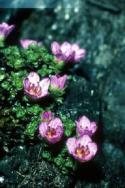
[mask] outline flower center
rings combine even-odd
[[[49,129],[46,134],[48,136],[46,137],[52,138],[55,134],[56,136],[56,130],[53,128],[49,128]]]
[[[78,157],[82,158],[86,156],[90,153],[89,149],[86,145],[86,147],[82,146],[81,148],[80,146],[76,148],[75,152]]]
[[[42,91],[41,92],[41,87],[39,85],[35,86],[34,85],[30,85],[29,90],[29,91],[31,95],[35,95],[40,96]]]

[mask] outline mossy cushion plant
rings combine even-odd
[[[4,42],[7,35],[14,29],[13,25],[10,26],[3,22],[0,26],[0,42],[1,46],[0,53],[1,58],[0,77],[0,93],[2,105],[2,118],[6,119],[6,125],[10,124],[14,127],[23,127],[24,140],[28,137],[31,138],[26,142],[34,141],[36,136],[41,144],[42,144],[41,157],[56,164],[60,168],[63,173],[70,172],[76,169],[77,165],[76,161],[82,162],[82,163],[90,160],[94,157],[97,151],[97,146],[91,137],[95,132],[97,127],[95,122],[91,122],[87,117],[83,116],[76,123],[71,119],[61,112],[56,115],[56,109],[61,105],[63,105],[63,101],[65,98],[66,91],[68,84],[69,73],[67,69],[76,62],[79,62],[81,58],[85,58],[85,50],[79,48],[78,44],[72,44],[65,42],[61,45],[54,41],[51,46],[52,54],[48,52],[48,51],[42,43],[33,40],[25,39],[20,41],[21,47],[13,46],[5,46]],[[4,126],[3,122],[2,126]]]

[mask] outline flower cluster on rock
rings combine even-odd
[[[58,75],[54,75],[49,78],[43,78],[41,81],[39,75],[35,72],[30,72],[28,76],[23,80],[24,89],[25,93],[33,99],[39,99],[47,96],[48,94],[49,96],[49,88],[50,86],[51,90],[53,90],[58,92],[58,89],[59,91],[64,90],[66,79],[67,81],[67,75],[62,76]]]
[[[86,53],[85,49],[80,48],[78,44],[72,44],[68,42],[63,42],[61,45],[57,42],[52,42],[51,47],[52,54],[50,55],[44,47],[42,43],[31,39],[21,39],[20,42],[21,46],[25,50],[14,47],[5,50],[7,66],[14,71],[11,72],[11,77],[14,77],[13,84],[16,88],[17,94],[23,88],[26,95],[36,102],[48,102],[48,98],[51,101],[58,102],[58,104],[62,103],[62,96],[67,88],[66,85],[68,79],[68,75],[64,72],[64,65],[77,63],[83,58],[85,58]],[[97,128],[96,122],[92,121],[92,122],[85,116],[80,117],[75,123],[76,136],[74,136],[70,133],[70,129],[74,128],[69,120],[69,128],[65,132],[66,126],[62,118],[56,116],[52,113],[52,109],[55,104],[50,104],[50,108],[47,108],[47,106],[43,107],[41,117],[41,122],[39,125],[39,133],[48,143],[55,144],[63,139],[67,141],[65,144],[70,155],[75,159],[81,162],[86,162],[92,159],[96,154],[98,149],[97,144],[93,141],[92,136],[96,132]],[[41,105],[29,107],[31,100],[26,106],[28,110],[28,114],[34,114],[35,117],[33,122],[30,122],[27,129],[31,136],[33,135],[37,128],[35,124],[37,123],[36,118],[40,112],[41,108]],[[3,47],[4,40],[10,33],[15,27],[14,25],[9,25],[6,23],[2,23],[0,26],[0,46]],[[14,105],[19,107],[20,111],[15,115],[19,118],[22,118],[26,112],[25,107],[21,107],[20,100],[19,103],[15,103]],[[24,66],[26,70],[21,72],[21,80],[17,71],[19,69],[23,70]],[[6,83],[1,85],[5,89],[9,90]],[[23,97],[23,102],[27,100],[26,96]],[[9,59],[7,54],[11,54],[12,57]],[[17,95],[13,92],[12,94],[13,98]],[[46,100],[41,101],[43,98]],[[17,57],[17,59],[14,58]],[[9,91],[12,92],[12,90]]]
[[[67,148],[69,152],[74,158],[80,162],[86,162],[90,160],[96,155],[98,148],[97,149],[97,144],[94,142],[93,141],[91,137],[95,132],[97,129],[96,123],[94,122],[90,122],[90,121],[86,116],[82,116],[79,120],[80,121],[76,121],[76,128],[78,135],[75,137],[71,137],[67,139],[66,144]],[[40,125],[39,126],[39,134],[44,138],[50,143],[54,144],[60,141],[64,132],[64,127],[62,122],[60,118],[55,118],[52,112],[50,111],[46,111],[48,112],[45,112],[41,115],[42,119],[42,121]]]
[[[97,126],[95,122],[91,122],[86,116],[81,116],[77,122],[76,120],[76,127],[77,137],[68,138],[68,139],[66,143],[69,153],[76,159],[81,162],[85,162],[90,160],[94,157],[97,152],[97,145],[94,141],[93,143],[91,136],[96,132],[97,128]]]

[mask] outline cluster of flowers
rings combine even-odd
[[[96,132],[97,128],[97,126],[95,122],[90,122],[90,120],[85,116],[81,116],[77,122],[76,120],[76,129],[77,135],[76,137],[68,138],[66,142],[66,145],[69,152],[74,158],[81,162],[85,162],[90,160],[94,157],[97,152],[97,145],[96,143],[92,141],[91,136]],[[39,126],[39,131],[40,135],[50,143],[54,144],[58,142],[62,139],[64,131],[64,126],[60,118],[56,117],[54,117],[53,113],[50,111],[48,111],[41,114],[42,123]]]
[[[67,75],[59,76],[61,75],[54,75],[49,78],[43,78],[41,81],[39,75],[35,72],[30,72],[28,76],[25,78],[23,82],[24,86],[24,90],[27,95],[28,95],[33,99],[40,99],[49,95],[49,88],[51,88],[51,90],[64,90],[66,81],[67,79]]]
[[[94,157],[97,152],[97,145],[96,143],[92,141],[92,135],[96,132],[97,128],[96,124],[95,122],[91,122],[86,116],[81,116],[77,122],[76,120],[76,133],[77,133],[76,137],[68,138],[66,142],[66,145],[69,152],[74,158],[81,162],[85,162],[90,160]],[[67,79],[67,75],[59,76],[61,75],[53,75],[47,78],[40,79],[39,75],[35,72],[30,72],[28,76],[23,80],[24,88],[25,93],[33,99],[39,99],[44,97],[48,95],[49,93],[49,88],[58,90],[64,90],[65,86],[65,83]],[[46,111],[48,112],[45,112],[41,115],[42,121],[40,125],[39,126],[39,132],[42,137],[45,138],[48,142],[53,144],[58,142],[62,139],[64,131],[64,127],[62,122],[60,118],[55,117],[51,111]],[[80,49],[78,45],[76,44],[71,44],[67,42],[65,42],[61,45],[57,42],[53,42],[51,46],[51,49],[54,56],[58,64],[60,61],[64,61],[66,63],[70,63],[79,62],[81,58],[84,58],[86,53],[85,49]],[[5,23],[1,23],[3,24],[0,24],[0,40],[3,41],[15,27],[14,25],[9,25]],[[27,48],[31,45],[36,45],[40,46],[43,44],[40,42],[38,42],[34,40],[24,39],[25,40],[20,40],[20,43],[23,48]]]
[[[53,42],[51,46],[52,53],[53,53],[57,61],[63,61],[67,63],[71,62],[71,63],[75,62],[79,62],[80,59],[85,57],[86,52],[85,49],[80,49],[78,45],[76,44],[71,44],[67,42],[65,42],[61,45],[57,42]],[[7,23],[3,23],[1,24],[0,25],[0,40],[4,40],[12,31],[15,27],[14,25],[8,25]],[[21,42],[20,43],[23,48],[27,48],[31,45],[36,45],[41,46],[42,44],[42,42],[40,42],[33,40],[27,39],[23,39],[19,41]]]

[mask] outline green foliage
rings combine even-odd
[[[27,71],[21,71],[17,72],[11,72],[10,80],[12,80],[12,85],[14,88],[15,89],[18,91],[23,89],[23,79],[26,77]]]
[[[62,119],[64,126],[64,134],[66,137],[70,137],[74,135],[75,133],[75,128],[76,130],[75,125],[75,123],[69,118],[68,118],[64,115],[60,113],[60,118]]]
[[[55,155],[55,148],[51,149],[50,148],[52,147],[47,144],[44,144],[44,148],[42,153],[42,157],[45,159],[54,163],[58,166],[59,170],[60,168],[63,174],[64,172],[64,174],[70,172],[68,171],[73,172],[76,168],[76,163],[74,159],[70,156],[68,152],[65,144],[67,137],[73,136],[75,133],[75,126],[74,122],[70,119],[69,119],[64,115],[60,113],[59,116],[63,122],[64,128],[64,135],[65,137],[63,145],[57,146],[62,149],[59,150]]]
[[[22,49],[15,46],[11,46],[6,48],[0,48],[1,54],[0,81],[0,88],[1,92],[0,94],[1,100],[3,107],[3,111],[1,112],[5,115],[1,118],[1,128],[5,125],[12,125],[16,127],[18,126],[22,131],[22,126],[24,131],[23,133],[24,139],[27,135],[30,139],[34,139],[35,134],[41,121],[40,114],[41,113],[48,110],[52,110],[56,108],[63,103],[63,97],[65,93],[65,90],[55,89],[50,88],[50,93],[51,103],[44,105],[43,100],[33,101],[27,96],[26,96],[23,90],[23,81],[27,74],[32,71],[36,71],[41,77],[48,77],[52,75],[57,74],[63,71],[64,66],[64,62],[57,62],[53,56],[49,54],[46,48],[33,45],[26,49]],[[71,171],[75,170],[75,166],[74,161],[69,155],[65,147],[65,143],[61,146],[59,152],[55,153],[50,148],[50,146],[43,141],[43,148],[42,157],[47,160],[56,164],[60,168],[63,173],[67,173],[69,169]],[[71,119],[67,119],[61,112],[59,115],[63,122],[65,131],[64,130],[64,134],[65,138],[72,136],[75,130],[75,126]],[[4,120],[6,116],[6,121]]]
[[[54,150],[52,151],[46,143],[44,146],[44,148],[41,154],[43,156],[41,157],[47,160],[56,164],[63,174],[65,174],[69,172],[70,170],[71,174],[76,168],[76,163],[74,159],[70,156],[69,155],[64,143],[63,147],[61,146],[62,149],[61,149],[59,153],[55,155]]]
[[[4,52],[5,58],[4,60],[7,65],[12,68],[15,69],[19,70],[20,68],[24,67],[24,62],[21,56],[20,51],[16,46],[11,46],[13,47],[9,47],[2,50],[3,54]]]
[[[2,69],[0,71],[0,81],[3,81],[5,78],[5,71],[6,70]]]
[[[58,73],[63,69],[64,65],[64,63],[63,62],[57,63],[53,56],[49,54],[46,48],[37,46],[38,45],[33,45],[26,49],[19,49],[19,48],[15,46],[11,46],[2,50],[2,52],[4,55],[4,62],[10,67],[15,70],[20,70],[24,68],[26,68],[26,70],[38,70],[38,73],[42,76],[46,76],[52,74]]]
[[[38,124],[39,126],[40,121],[38,117],[36,118],[33,117],[31,120],[31,122],[27,124],[25,131],[25,134],[31,139],[33,139],[36,131],[38,128]]]

